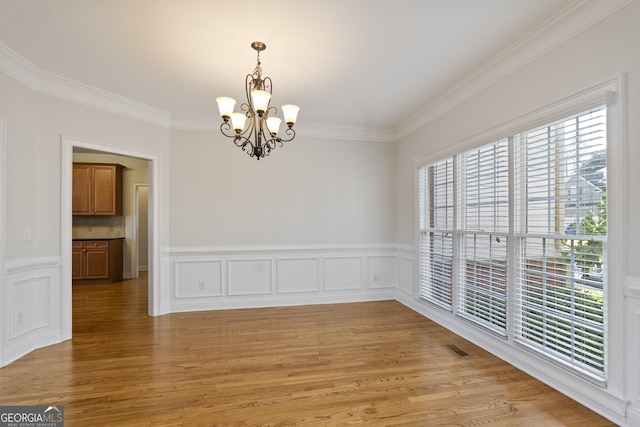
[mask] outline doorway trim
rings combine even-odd
[[[148,198],[149,210],[149,249],[151,253],[149,257],[148,294],[148,315],[153,316],[164,314],[162,311],[160,269],[160,228],[161,218],[159,206],[162,192],[160,186],[160,163],[158,155],[139,151],[128,148],[62,135],[61,140],[61,274],[61,337],[63,341],[72,338],[72,283],[71,264],[72,256],[71,252],[72,230],[72,196],[73,154],[74,148],[82,148],[143,159],[149,161],[149,194]]]
[[[5,337],[9,335],[5,331],[5,324],[8,324],[8,314],[7,291],[4,283],[5,277],[5,257],[6,227],[5,218],[6,172],[6,130],[7,128],[5,116],[0,115],[0,320],[4,324],[0,326],[0,367],[5,366]]]
[[[134,277],[139,277],[140,261],[139,251],[140,243],[139,234],[140,230],[138,226],[140,218],[140,213],[139,192],[141,188],[147,188],[147,198],[148,196],[149,183],[133,183],[134,203],[134,217],[131,226],[132,228],[131,233],[135,238],[135,254],[132,258],[131,267],[131,272]],[[148,259],[148,255],[144,265],[149,269]],[[147,212],[149,204],[147,200]]]

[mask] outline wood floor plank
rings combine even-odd
[[[73,340],[35,351],[0,370],[0,405],[64,405],[66,426],[334,426],[357,425],[386,426],[609,426],[613,424],[583,406],[394,301],[256,309],[175,313],[154,318],[147,316],[147,281],[143,278],[110,285],[79,285],[73,291]],[[454,345],[468,354],[462,358],[446,346]]]

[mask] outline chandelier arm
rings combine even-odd
[[[232,127],[230,123],[228,122],[222,122],[220,126],[221,133],[225,136],[229,138],[235,138],[235,132],[232,134],[228,134],[227,131],[231,131],[232,129]]]
[[[251,91],[254,87],[254,83],[256,80],[252,74],[248,74],[246,75],[245,84],[245,93],[247,101],[247,104],[249,108],[249,111],[253,112],[254,111],[252,103],[251,95]]]
[[[263,90],[268,91],[271,95],[272,93],[272,81],[270,77],[264,77],[264,79],[262,79],[262,82]]]
[[[235,133],[231,134],[227,133],[231,128],[231,124],[223,122],[220,127],[221,132],[225,137],[233,139],[234,144],[239,147],[243,147],[249,144],[253,147],[253,144],[250,139],[252,132],[247,136],[243,136],[243,134],[250,130],[252,131],[251,127],[246,130],[241,134]]]
[[[289,127],[287,127],[285,131],[285,134],[290,137],[289,138],[285,138],[281,137],[278,138],[279,142],[289,142],[293,140],[295,138],[296,134],[295,130],[293,128]]]

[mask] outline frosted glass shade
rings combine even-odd
[[[246,120],[247,119],[246,114],[237,112],[231,115],[231,117],[232,125],[235,131],[240,132],[244,129],[245,124]]]
[[[287,123],[287,125],[291,126],[296,122],[298,113],[300,108],[296,105],[288,104],[281,107],[283,112],[285,123]]]
[[[222,96],[216,98],[221,116],[229,118],[233,114],[233,110],[236,103],[235,99],[228,97]]]
[[[269,92],[261,90],[251,90],[251,96],[254,109],[257,112],[264,112],[267,110],[271,96]]]
[[[278,133],[280,125],[282,121],[280,118],[276,117],[268,117],[266,121],[266,124],[269,131],[272,135],[276,135]]]

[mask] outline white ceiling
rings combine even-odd
[[[41,70],[175,114],[218,115],[215,96],[228,95],[240,100],[244,97],[244,78],[255,66],[256,56],[249,43],[257,39],[268,45],[261,57],[263,73],[273,79],[273,104],[295,103],[301,106],[299,120],[304,123],[325,124],[368,129],[394,129],[405,121],[407,116],[429,104],[458,83],[566,8],[579,2],[572,0],[276,0],[269,1],[167,0],[0,0],[0,42]]]

